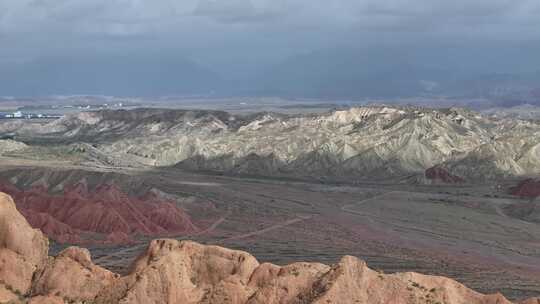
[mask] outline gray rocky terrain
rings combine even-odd
[[[36,154],[65,159],[67,154],[70,159],[113,166],[176,166],[186,169],[269,176],[285,176],[325,178],[386,179],[390,177],[406,180],[422,181],[425,170],[437,166],[465,180],[490,180],[510,177],[536,175],[540,170],[540,123],[512,118],[500,118],[484,115],[460,108],[436,109],[413,107],[370,106],[331,111],[320,114],[296,114],[260,113],[245,115],[235,115],[221,111],[146,109],[86,112],[68,115],[60,119],[44,124],[17,122],[0,124],[0,134],[10,134],[31,147],[18,153],[16,157],[29,157]],[[56,148],[49,148],[51,142],[55,143]]]
[[[289,114],[269,112],[248,114],[206,110],[142,109],[72,113],[56,120],[6,119],[0,121],[0,190],[13,196],[18,208],[33,227],[41,229],[51,239],[51,252],[54,256],[73,243],[89,248],[98,265],[124,275],[129,272],[129,264],[153,238],[163,237],[220,245],[251,252],[261,261],[283,265],[300,261],[313,261],[334,265],[344,255],[355,255],[365,260],[376,269],[389,273],[415,271],[449,277],[483,293],[502,292],[508,299],[517,300],[538,296],[540,289],[538,205],[540,126],[538,122],[511,117],[498,117],[457,108],[439,109],[399,106],[366,106],[312,113]]]

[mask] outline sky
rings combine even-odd
[[[26,64],[39,58],[101,54],[136,54],[143,57],[182,56],[215,71],[224,77],[240,77],[279,63],[292,56],[330,48],[371,48],[400,47],[414,51],[429,46],[468,48],[486,47],[495,48],[503,47],[526,48],[540,40],[540,1],[535,0],[282,0],[0,0],[0,64]]]

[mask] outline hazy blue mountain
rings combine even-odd
[[[280,63],[271,65],[261,60],[255,73],[238,73],[232,64],[227,67],[203,66],[177,54],[101,55],[83,55],[75,54],[65,57],[44,57],[31,62],[0,67],[0,96],[10,95],[29,96],[57,94],[90,94],[143,96],[186,95],[236,96],[241,95],[329,98],[385,98],[442,95],[448,96],[500,98],[518,103],[524,100],[532,104],[540,86],[540,74],[537,70],[540,63],[537,47],[505,49],[485,46],[480,48],[456,48],[437,46],[424,48],[405,47],[383,48],[333,48],[303,53],[288,57]],[[200,58],[197,62],[208,63]]]
[[[528,95],[535,88],[540,87],[540,74],[532,71],[540,59],[532,52],[538,48],[523,49],[520,56],[517,49],[493,49],[489,48],[459,49],[437,47],[420,49],[398,48],[375,49],[328,49],[294,56],[248,80],[252,81],[256,94],[267,95],[277,94],[288,96],[347,98],[364,97],[405,97],[425,95],[476,96],[498,97],[505,96]]]
[[[3,71],[0,75],[0,95],[21,95],[25,96],[59,94],[86,94],[159,96],[164,95],[207,94],[214,92],[222,86],[220,77],[215,73],[193,62],[178,56],[107,56],[44,57],[27,63],[1,67]]]

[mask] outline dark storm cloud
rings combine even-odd
[[[193,32],[208,30],[208,21],[228,23],[259,22],[264,24],[264,29],[271,31],[285,26],[338,28],[343,26],[354,27],[369,26],[373,31],[379,26],[384,29],[391,25],[400,25],[406,27],[411,23],[420,23],[442,27],[458,27],[460,22],[495,28],[500,25],[509,28],[522,24],[537,24],[539,17],[540,2],[536,0],[456,0],[452,1],[442,0],[336,0],[332,1],[314,0],[187,0],[180,1],[166,0],[157,1],[126,0],[2,0],[0,4],[0,32],[8,35],[21,32],[34,33],[38,32],[51,34],[65,32],[115,34],[133,34],[143,32],[181,32],[186,31],[180,25],[190,23]],[[426,26],[425,31],[432,30]],[[239,29],[235,26],[231,31]]]
[[[419,50],[428,44],[457,44],[464,48],[497,42],[501,45],[540,40],[540,0],[294,0],[41,0],[0,0],[0,62],[22,62],[45,56],[58,56],[91,53],[134,53],[151,56],[161,53],[175,54],[188,57],[223,74],[232,74],[259,69],[281,61],[292,55],[341,46],[364,47],[384,44],[407,45]]]
[[[399,36],[402,32],[427,33],[434,35],[468,35],[493,36],[500,40],[509,40],[538,38],[540,30],[540,0],[385,0],[223,0],[157,0],[1,0],[0,7],[0,42],[12,38],[12,43],[0,52],[17,52],[33,42],[45,49],[51,48],[41,43],[45,36],[50,43],[57,41],[72,45],[86,45],[108,37],[139,37],[143,35],[158,37],[163,41],[174,40],[187,44],[191,42],[196,46],[201,39],[206,45],[214,36],[249,39],[254,35],[277,36],[282,44],[304,32],[320,31],[320,35],[354,33],[369,36],[359,38],[370,39],[369,35],[381,32],[396,32],[396,39],[411,40],[410,36]],[[305,35],[306,38],[317,40],[313,35]]]

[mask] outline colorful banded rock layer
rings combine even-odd
[[[18,208],[34,228],[39,228],[49,237],[60,243],[72,243],[99,242],[116,244],[130,242],[130,235],[162,236],[169,235],[185,235],[198,231],[197,227],[192,223],[189,216],[172,202],[164,200],[153,194],[149,194],[144,197],[135,197],[127,195],[119,188],[113,185],[104,184],[97,187],[91,191],[82,183],[64,189],[63,194],[51,194],[45,186],[35,186],[25,190],[21,190],[8,183],[0,183],[0,190],[10,194],[15,198]],[[95,239],[82,239],[82,234],[88,235],[88,231]]]

